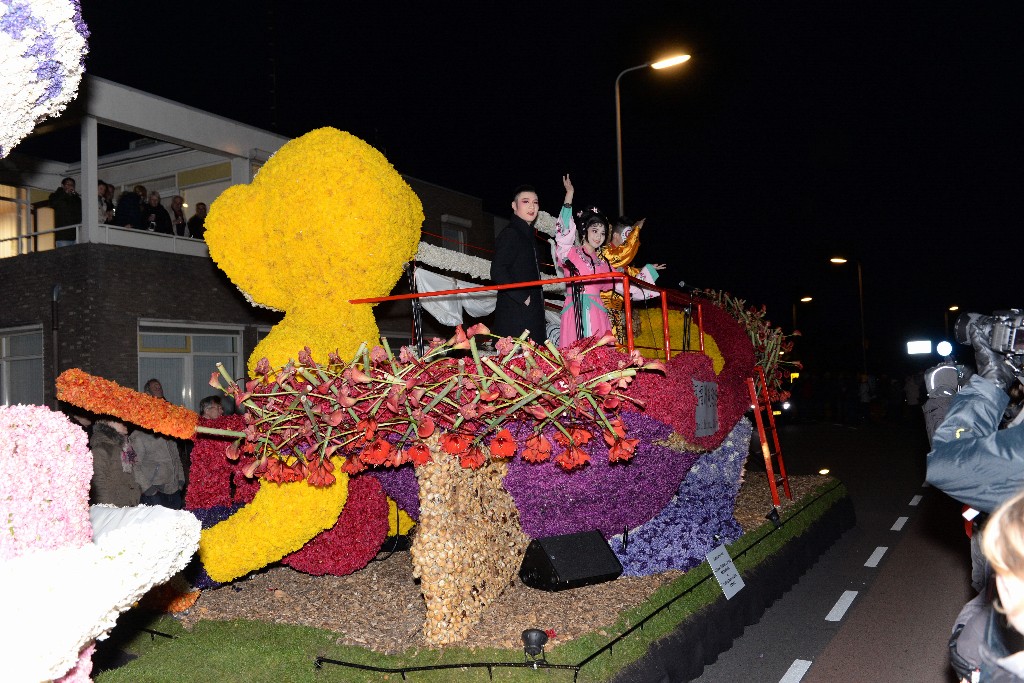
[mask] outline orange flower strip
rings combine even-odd
[[[56,382],[58,399],[100,415],[111,415],[153,431],[178,438],[193,439],[198,421],[198,414],[183,407],[176,406],[164,400],[123,387],[112,381],[91,375],[74,367],[60,374]]]

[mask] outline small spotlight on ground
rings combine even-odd
[[[827,468],[823,468],[817,472],[821,475],[828,475],[831,471]]]

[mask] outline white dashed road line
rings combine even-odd
[[[877,567],[882,557],[885,553],[887,551],[887,547],[880,547],[882,546],[876,548],[864,565],[866,567]]]
[[[917,506],[920,502],[922,500],[922,496],[920,495],[915,495],[911,500],[909,504],[911,506]]]
[[[845,591],[837,602],[826,616],[824,620],[837,622],[841,620],[857,595],[859,591]]]
[[[784,676],[780,679],[779,683],[799,683],[810,667],[813,662],[806,660],[796,659],[789,668]]]
[[[891,531],[901,531],[909,518],[905,516],[899,517],[891,528]]]

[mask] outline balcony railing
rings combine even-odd
[[[704,336],[701,303],[693,297],[678,291],[661,288],[623,273],[600,273],[507,284],[445,290],[423,293],[416,293],[350,300],[350,304],[376,304],[386,302],[444,296],[461,295],[500,290],[542,286],[546,284],[582,282],[593,280],[605,282],[619,280],[624,301],[624,324],[626,335],[626,347],[629,352],[636,348],[661,351],[667,360],[671,358],[673,353],[685,352],[696,350],[682,347],[677,348],[672,346],[668,314],[670,308],[691,310],[696,317],[698,329],[699,351],[704,352]],[[661,314],[663,338],[662,348],[635,345],[633,330],[633,310],[630,287],[637,287],[658,293],[661,303]]]
[[[206,243],[201,239],[196,239],[104,224],[100,224],[92,232],[83,224],[77,224],[0,239],[0,258],[53,250],[55,248],[56,234],[74,228],[76,236],[75,243],[92,243],[116,245],[162,252],[207,257],[209,253]]]

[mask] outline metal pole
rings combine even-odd
[[[620,80],[625,73],[649,67],[652,62],[648,62],[643,64],[626,69],[619,73],[615,81],[615,102],[616,124],[617,166],[618,192],[618,207],[620,216],[625,214],[624,207],[623,176],[622,149],[621,118]]]
[[[867,345],[864,308],[864,300],[863,285],[862,268],[861,263],[858,258],[857,262],[858,288],[860,311],[861,333],[862,361],[863,373],[867,376],[867,363],[866,359]]]

